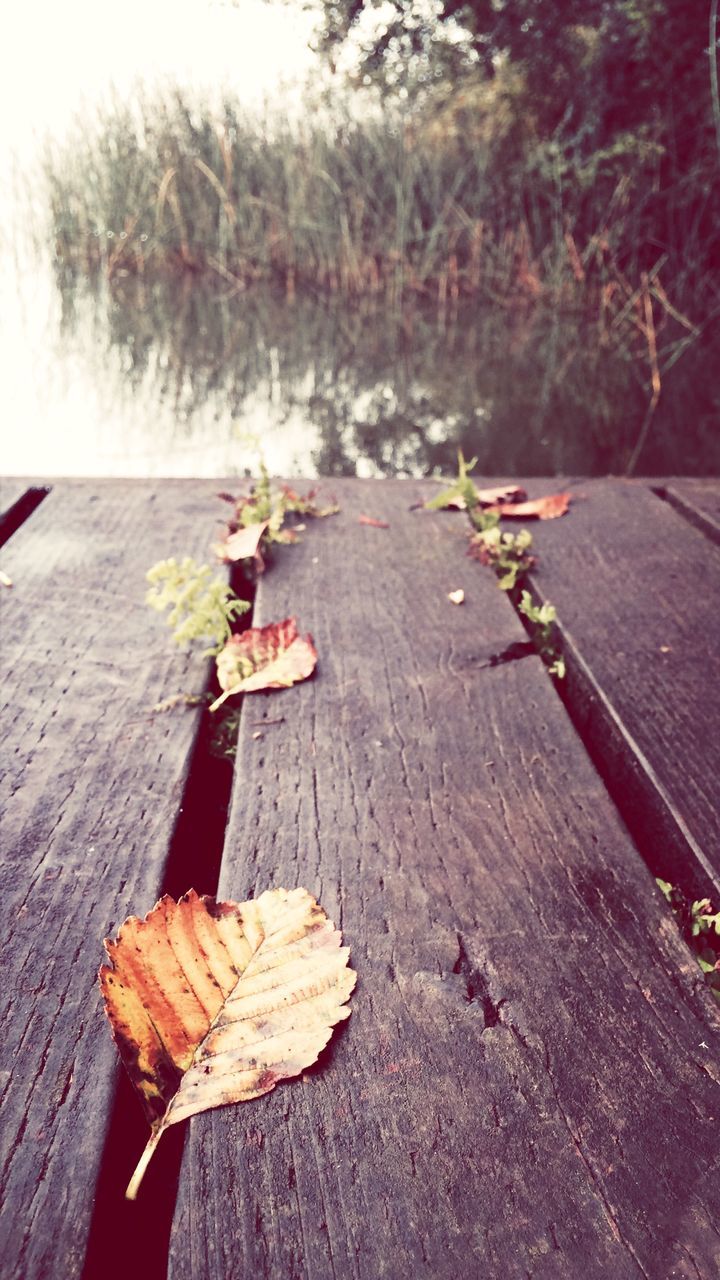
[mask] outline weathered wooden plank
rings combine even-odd
[[[5,744],[0,792],[3,852],[0,861],[0,953],[3,975],[0,1026],[2,1252],[4,1277],[69,1279],[80,1275],[116,1076],[116,1052],[102,1016],[96,983],[102,939],[128,914],[151,906],[161,881],[197,729],[196,710],[152,717],[148,708],[165,694],[204,686],[206,660],[185,658],[172,648],[166,627],[144,606],[144,571],[157,559],[172,553],[205,555],[214,530],[213,483],[135,482],[65,484],[59,480],[38,510],[5,547],[3,561],[16,584],[3,601],[3,681],[0,718]]]
[[[700,894],[720,895],[720,695],[717,614],[720,601],[720,550],[644,484],[594,480],[581,486],[583,496],[563,519],[536,525],[533,531],[541,560],[532,581],[539,594],[557,606],[569,663],[565,694],[587,742],[602,761],[608,780],[643,847],[652,852],[658,873],[670,880],[683,879]]]
[[[245,700],[220,893],[240,900],[272,884],[307,885],[343,929],[359,976],[352,1017],[311,1072],[256,1102],[195,1117],[186,1143],[170,1257],[172,1280],[252,1276],[268,1280],[484,1276],[490,1280],[710,1276],[720,1260],[712,1187],[720,1097],[717,1068],[718,1020],[696,969],[536,656],[491,665],[489,660],[522,635],[511,607],[484,569],[464,558],[464,521],[406,513],[414,486],[338,484],[344,514],[309,532],[302,546],[284,549],[258,591],[256,618],[264,623],[291,612],[315,635],[320,657],[316,678],[295,689]],[[359,528],[359,511],[391,521],[388,531]],[[468,603],[454,608],[446,592],[464,586]]]
[[[664,498],[674,506],[692,523],[715,542],[720,543],[720,478],[680,478],[671,480],[655,486]]]

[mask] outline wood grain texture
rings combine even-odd
[[[214,533],[213,483],[56,482],[50,495],[4,548],[3,562],[16,584],[5,598],[2,646],[5,675],[0,702],[0,723],[5,744],[0,792],[3,850],[0,865],[0,957],[2,964],[0,1079],[3,1118],[0,1170],[3,1277],[68,1279],[80,1275],[117,1069],[116,1051],[103,1018],[96,981],[103,937],[132,910],[148,910],[157,897],[197,728],[197,710],[153,717],[148,710],[163,694],[202,688],[208,668],[204,659],[182,657],[172,646],[168,629],[144,604],[144,572],[156,559],[178,551],[203,557]]]
[[[720,1266],[720,1242],[714,1204],[720,1103],[718,1019],[696,969],[536,656],[492,664],[523,636],[516,614],[489,574],[465,557],[464,518],[406,512],[418,485],[337,484],[342,515],[307,532],[303,545],[282,550],[260,586],[255,619],[261,625],[292,611],[315,638],[320,660],[314,679],[291,690],[245,698],[220,894],[240,900],[273,884],[307,886],[342,930],[359,976],[351,1020],[306,1077],[256,1102],[192,1119],[184,1156],[168,1271],[173,1280],[220,1280],[241,1275],[273,1280],[449,1279],[708,1277]],[[358,526],[360,512],[388,521],[388,531]],[[453,607],[446,593],[462,586],[467,604]]]
[[[699,897],[708,892],[720,899],[720,702],[718,612],[720,601],[720,549],[642,482],[592,481],[579,486],[580,497],[564,520],[532,528],[540,563],[531,580],[538,595],[556,605],[568,660],[567,696],[587,741],[602,760],[610,783],[636,834],[655,861],[656,871],[670,881],[683,880]]]
[[[680,478],[668,481],[656,486],[666,500],[674,506],[681,514],[715,542],[720,544],[720,478]]]

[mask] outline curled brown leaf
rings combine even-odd
[[[234,532],[228,533],[224,540],[213,545],[213,549],[219,558],[224,562],[233,563],[246,559],[254,558],[260,572],[264,566],[264,562],[259,549],[262,537],[270,521],[264,521],[239,528]]]
[[[504,518],[530,519],[535,518],[542,520],[547,520],[560,517],[567,513],[573,496],[566,492],[540,498],[525,502],[499,503],[492,506],[487,510]]]
[[[492,488],[478,489],[477,496],[479,503],[484,506],[493,506],[497,504],[513,504],[521,502],[527,497],[526,490],[517,485],[509,484]]]

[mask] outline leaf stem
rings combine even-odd
[[[214,712],[234,693],[238,692],[237,686],[227,690],[216,699],[209,707],[209,712]]]
[[[164,1127],[160,1127],[151,1134],[149,1139],[128,1185],[125,1196],[129,1200],[135,1200],[145,1172],[164,1131]]]

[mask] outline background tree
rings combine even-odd
[[[665,251],[679,263],[701,253],[707,265],[717,265],[719,255],[717,105],[713,102],[711,69],[718,50],[711,48],[713,4],[695,0],[487,0],[325,0],[319,6],[321,23],[317,45],[333,65],[344,61],[355,85],[375,86],[386,102],[403,99],[407,109],[461,148],[485,145],[493,200],[549,232],[552,220],[569,223],[584,237],[601,230],[604,219],[621,216],[632,221],[631,243],[639,265],[647,267]]]

